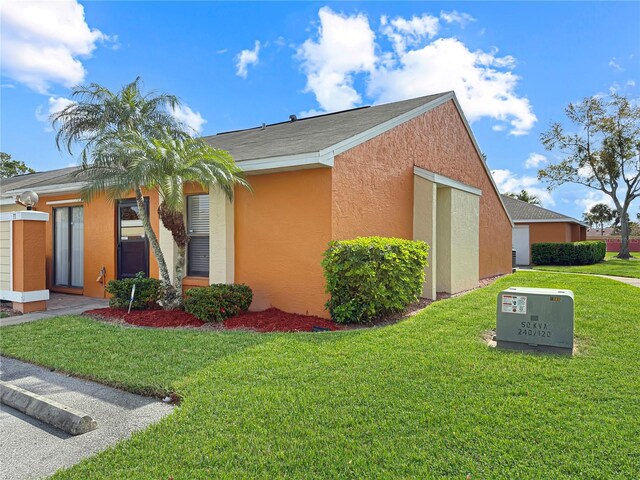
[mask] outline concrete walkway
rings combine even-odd
[[[71,436],[3,405],[0,410],[0,478],[7,480],[35,479],[50,476],[58,469],[74,465],[83,459],[103,450],[136,431],[158,421],[173,410],[172,406],[163,403],[156,399],[139,396],[92,382],[72,377],[12,359],[0,357],[0,379],[89,414],[98,422],[98,429],[78,436]]]
[[[625,277],[594,274],[571,272],[566,272],[546,270],[537,270],[530,267],[517,267],[517,270],[521,271],[525,271],[543,273],[556,273],[560,274],[581,275],[597,277],[615,280],[620,282],[640,288],[640,278]]]
[[[108,306],[108,300],[104,299],[98,299],[77,295],[71,295],[55,293],[51,293],[49,302],[47,300],[47,310],[45,311],[13,316],[0,319],[0,327],[19,324],[51,317],[63,315],[76,315],[88,310],[99,308],[103,308]]]

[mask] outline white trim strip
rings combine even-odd
[[[4,193],[3,196],[16,195],[22,193],[27,188],[39,194],[50,194],[57,193],[74,192],[78,192],[86,185],[85,182],[75,182],[71,183],[47,186],[33,187],[26,187],[21,189],[11,190]]]
[[[248,173],[269,173],[273,171],[282,171],[323,167],[333,167],[333,155],[322,155],[319,153],[292,155],[242,161],[238,161],[237,164],[242,170]]]
[[[320,151],[320,155],[330,153],[335,156],[386,132],[443,104],[454,98],[454,92],[448,92],[440,97],[405,113],[391,119],[370,129],[342,141],[325,149]]]
[[[423,178],[439,185],[446,186],[473,194],[478,196],[482,196],[482,190],[442,175],[437,174],[421,168],[421,167],[414,166],[414,174],[419,177]]]
[[[22,211],[6,212],[0,213],[0,221],[17,221],[21,220],[42,221],[48,221],[49,217],[49,213],[44,212],[24,210]]]
[[[59,205],[75,203],[82,203],[82,199],[79,198],[77,199],[60,200],[54,201],[50,201],[46,202],[46,205]]]
[[[26,292],[20,292],[9,290],[0,290],[0,299],[3,300],[21,303],[26,303],[38,301],[44,301],[49,300],[49,290],[30,291]]]
[[[13,236],[13,223],[11,220],[9,223],[9,229],[10,235],[9,242],[10,260],[9,264],[10,282],[10,289],[13,290],[14,283],[13,274],[13,245],[14,241]]]
[[[17,204],[16,199],[13,197],[9,197],[11,198],[4,198],[0,199],[0,205],[12,205]]]
[[[485,160],[478,144],[474,136],[470,126],[456,97],[455,92],[452,98],[469,136],[478,154],[491,183],[498,197],[498,199],[512,227],[515,225],[501,197],[501,195]]]

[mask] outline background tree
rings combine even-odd
[[[618,258],[629,259],[629,225],[627,214],[632,202],[640,196],[640,108],[624,97],[614,93],[607,98],[595,97],[587,98],[576,104],[570,103],[564,112],[576,131],[568,131],[559,123],[554,123],[549,130],[541,135],[542,142],[546,149],[551,150],[557,149],[565,156],[562,160],[539,171],[538,178],[549,183],[549,190],[565,183],[576,183],[605,193],[612,199],[621,220],[620,224],[621,244]]]
[[[523,189],[520,193],[514,193],[510,192],[505,194],[508,196],[527,203],[535,205],[540,205],[541,203],[540,199],[536,196]]]
[[[182,301],[182,291],[174,285],[156,235],[146,213],[143,190],[167,185],[165,194],[171,186],[178,188],[177,180],[160,176],[161,166],[153,164],[167,158],[175,158],[176,163],[187,150],[194,156],[182,159],[191,163],[193,171],[197,171],[195,153],[201,155],[210,170],[217,160],[221,165],[221,170],[237,168],[230,157],[225,157],[225,162],[221,162],[222,154],[200,139],[193,139],[185,125],[177,121],[169,111],[180,105],[176,96],[163,94],[141,92],[141,81],[139,77],[116,93],[97,84],[75,87],[72,94],[75,102],[52,116],[52,123],[56,131],[56,143],[59,149],[66,147],[70,154],[74,145],[82,145],[80,155],[82,163],[75,177],[87,184],[82,191],[83,200],[89,201],[96,196],[103,194],[112,201],[132,194],[136,197],[139,215],[152,251],[158,263],[163,292],[162,303],[166,309],[180,308]],[[217,185],[228,191],[236,180],[236,175],[216,176]],[[215,175],[203,175],[202,182],[211,180]],[[183,195],[181,187],[172,194]],[[160,212],[164,222],[167,217]]]
[[[29,167],[23,162],[18,160],[12,159],[11,155],[4,152],[0,152],[0,178],[8,178],[29,173],[35,173],[35,170]]]
[[[603,230],[605,224],[610,224],[615,217],[615,213],[607,205],[603,203],[599,203],[594,205],[588,212],[584,214],[584,220],[591,226],[600,226],[601,236],[604,234]]]

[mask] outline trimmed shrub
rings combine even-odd
[[[200,287],[192,288],[186,291],[185,302],[185,310],[204,322],[220,322],[241,312],[247,311],[252,301],[253,295],[250,287],[243,284],[213,284],[207,287]]]
[[[130,278],[118,280],[112,280],[108,282],[105,288],[106,292],[112,295],[109,301],[109,306],[113,308],[128,308],[130,300],[132,287],[136,284],[136,289],[131,309],[142,309],[151,308],[157,305],[157,301],[160,299],[161,285],[160,280],[146,277],[144,272],[139,272],[134,278]]]
[[[366,237],[353,240],[331,242],[322,262],[327,285],[326,289],[331,296],[325,305],[334,321],[341,323],[366,323],[388,314],[403,311],[413,302],[418,300],[422,292],[429,247],[425,242],[383,237]]]
[[[606,252],[606,242],[600,241],[583,241],[579,242],[558,242],[538,243],[532,244],[531,250],[532,256],[532,262],[537,265],[584,265],[597,263],[605,258]]]

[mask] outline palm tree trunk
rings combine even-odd
[[[177,252],[175,268],[175,286],[177,290],[182,291],[182,287],[183,283],[185,262],[186,252],[186,248],[178,246],[177,248]]]
[[[170,275],[157,237],[151,225],[149,217],[147,215],[142,191],[140,187],[135,187],[135,193],[136,201],[139,212],[139,216],[142,222],[150,245],[158,264],[163,292],[161,300],[163,308],[167,309],[174,309],[179,308],[182,303],[182,295],[172,284]]]

